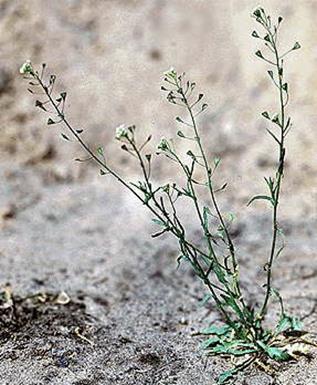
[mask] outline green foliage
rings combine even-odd
[[[172,68],[164,74],[164,84],[161,88],[169,103],[183,107],[184,116],[177,116],[176,120],[183,128],[176,133],[177,139],[192,144],[184,161],[175,149],[173,139],[162,138],[157,146],[156,155],[161,156],[177,165],[183,177],[183,182],[179,185],[175,183],[159,186],[152,179],[152,161],[154,154],[147,149],[152,136],[140,140],[135,126],[122,125],[117,128],[115,137],[120,143],[121,149],[131,155],[140,166],[141,178],[137,183],[129,182],[106,162],[104,149],[100,147],[94,152],[82,137],[83,130],[74,128],[65,115],[66,91],[54,97],[53,90],[56,79],[56,75],[45,76],[45,63],[40,73],[33,68],[32,64],[28,61],[22,66],[20,71],[27,79],[31,80],[30,85],[42,90],[43,100],[37,100],[35,106],[48,113],[45,106],[49,105],[55,113],[54,119],[48,118],[47,125],[63,124],[68,134],[60,133],[65,140],[75,139],[89,156],[85,159],[75,159],[81,162],[93,160],[99,167],[100,175],[110,175],[134,195],[151,213],[155,217],[151,220],[160,229],[151,236],[156,237],[169,232],[178,242],[180,254],[177,260],[178,265],[184,261],[190,265],[197,276],[208,289],[207,302],[212,298],[222,316],[224,324],[220,326],[212,325],[202,331],[202,335],[209,336],[201,345],[209,354],[241,358],[245,356],[246,360],[220,375],[218,383],[223,384],[232,379],[236,373],[247,368],[256,359],[260,359],[264,356],[276,361],[282,361],[290,358],[287,348],[287,333],[299,331],[302,326],[298,319],[285,314],[282,298],[278,291],[273,287],[272,272],[276,258],[280,255],[284,247],[278,245],[281,231],[278,225],[278,211],[285,160],[285,139],[291,127],[291,118],[286,116],[286,107],[289,101],[289,86],[285,79],[285,58],[290,52],[301,48],[297,41],[289,51],[281,53],[277,43],[282,17],[278,17],[276,24],[261,6],[253,12],[253,17],[260,27],[262,32],[254,30],[251,35],[264,45],[254,54],[271,67],[267,70],[268,78],[278,90],[277,111],[269,112],[265,111],[261,114],[272,127],[266,129],[278,149],[277,166],[272,176],[264,178],[269,193],[259,194],[250,199],[248,205],[259,200],[267,201],[272,211],[272,239],[269,256],[265,266],[266,278],[264,299],[261,308],[255,309],[247,303],[241,289],[237,256],[230,229],[230,225],[234,218],[233,214],[224,213],[218,203],[218,193],[226,188],[226,183],[217,189],[214,176],[220,165],[220,158],[214,158],[210,163],[200,132],[198,116],[206,110],[208,106],[202,93],[195,94],[196,83],[187,79],[185,73],[179,73]],[[201,229],[202,243],[198,245],[190,238],[178,212],[178,199],[181,199],[194,208],[196,218]],[[263,322],[272,296],[280,301],[280,319],[274,330],[264,329]],[[199,195],[198,186],[206,191],[209,197],[208,204],[202,203]]]

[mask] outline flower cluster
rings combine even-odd
[[[121,140],[127,138],[128,138],[128,131],[126,125],[122,124],[116,128],[116,133],[115,138],[120,141]]]
[[[30,60],[26,60],[24,64],[20,67],[20,70],[19,70],[21,74],[32,74],[34,72],[32,64]]]
[[[163,152],[166,151],[170,150],[170,145],[167,139],[163,137],[162,137],[157,147],[157,149],[163,151]]]

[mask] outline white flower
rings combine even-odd
[[[26,60],[25,62],[20,68],[19,72],[22,74],[31,74],[29,73],[34,72],[33,69],[33,68],[32,64],[30,60]]]
[[[116,134],[115,138],[118,140],[120,140],[127,137],[128,136],[128,132],[126,126],[123,124],[119,126],[116,129]]]
[[[169,78],[175,79],[177,75],[177,73],[173,67],[170,67],[170,69],[164,72],[164,75],[167,77],[171,77]]]
[[[166,138],[162,137],[157,147],[159,149],[157,150],[165,151],[169,150],[170,147],[168,142]]]

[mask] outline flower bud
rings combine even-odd
[[[30,60],[26,60],[26,61],[20,68],[19,72],[22,74],[30,74],[34,72],[32,64]]]

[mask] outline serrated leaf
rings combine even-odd
[[[276,347],[269,346],[265,344],[265,343],[261,341],[257,341],[257,343],[269,356],[271,358],[274,360],[279,361],[283,361],[289,359],[290,357],[288,353],[280,348]]]

